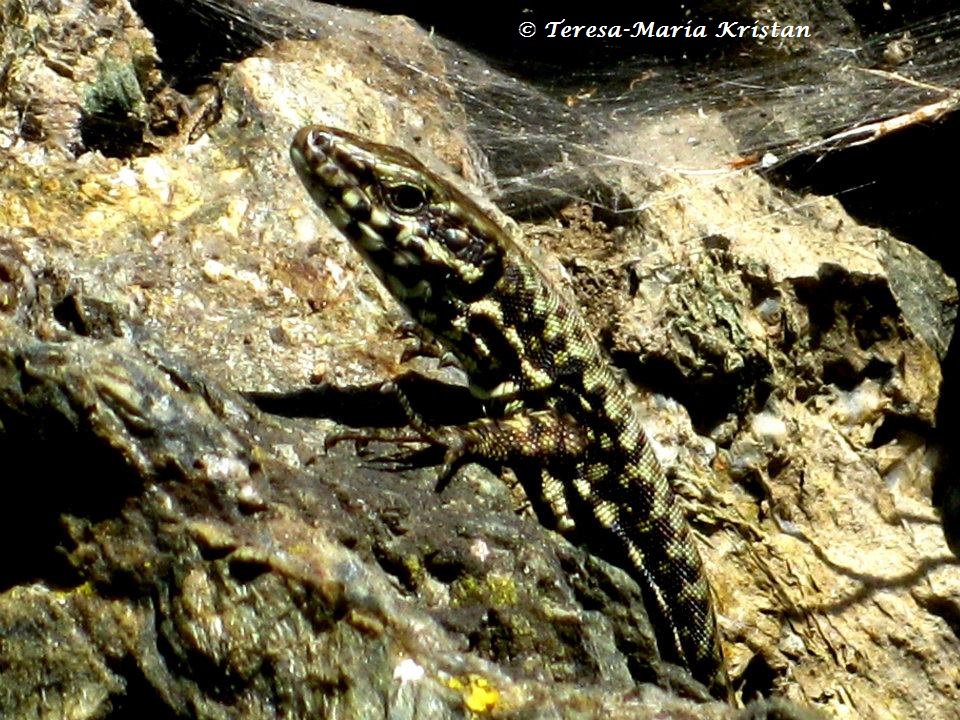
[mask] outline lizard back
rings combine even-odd
[[[531,260],[475,202],[403,150],[370,142],[345,131],[321,126],[301,128],[291,146],[292,161],[312,198],[362,255],[380,280],[421,327],[458,358],[476,395],[488,401],[489,416],[455,429],[453,459],[514,469],[541,521],[563,532],[575,531],[595,554],[625,569],[640,585],[663,658],[688,668],[716,696],[728,700],[730,691],[709,588],[695,544],[671,486],[653,452],[623,386],[579,312],[563,300]]]

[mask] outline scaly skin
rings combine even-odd
[[[527,256],[477,204],[402,149],[373,143],[338,129],[312,125],[299,130],[291,147],[292,162],[312,198],[361,254],[376,275],[423,329],[458,358],[475,393],[488,402],[489,416],[442,433],[414,424],[427,436],[448,446],[446,476],[463,461],[514,469],[541,521],[563,532],[577,531],[594,553],[626,569],[639,584],[656,631],[660,653],[665,659],[688,668],[717,698],[730,699],[730,689],[703,565],[672,489],[652,451],[622,385],[580,314],[562,299]]]

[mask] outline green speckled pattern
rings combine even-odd
[[[469,461],[514,469],[541,520],[564,532],[576,531],[594,553],[626,569],[641,586],[663,658],[688,668],[716,696],[728,700],[730,691],[708,586],[697,549],[671,487],[653,453],[619,379],[579,313],[564,302],[531,261],[478,205],[402,149],[376,144],[335,128],[313,126],[300,129],[291,148],[292,163],[314,200],[365,259],[380,280],[423,328],[457,356],[476,394],[487,401],[489,416],[455,429],[446,465]]]

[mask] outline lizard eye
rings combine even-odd
[[[418,212],[426,205],[426,195],[423,189],[413,184],[404,183],[385,188],[385,199],[387,203],[394,211],[407,214]]]

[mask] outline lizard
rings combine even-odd
[[[638,584],[653,625],[661,657],[685,668],[716,697],[729,701],[732,697],[709,585],[689,527],[620,379],[578,310],[558,292],[524,250],[470,197],[401,148],[375,143],[341,129],[312,124],[298,130],[289,150],[292,162],[309,195],[411,317],[420,332],[451,354],[466,374],[472,392],[485,403],[485,416],[444,431],[426,425],[400,394],[411,426],[427,440],[446,447],[438,489],[465,463],[476,462],[494,469],[512,468],[541,521],[564,534],[576,529],[591,552],[626,570]]]

